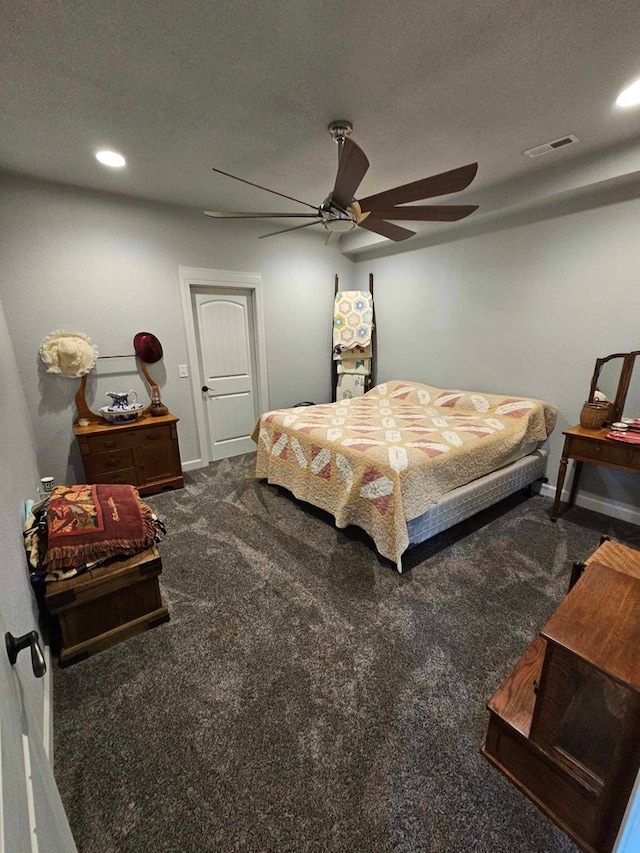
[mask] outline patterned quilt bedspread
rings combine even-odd
[[[324,405],[278,410],[263,414],[251,435],[257,446],[256,476],[289,489],[296,497],[332,513],[339,528],[355,523],[369,533],[380,553],[400,565],[401,555],[408,545],[407,521],[422,514],[445,493],[499,468],[523,444],[545,440],[555,427],[557,409],[539,400],[442,389],[412,382],[392,381],[377,386],[362,397]]]

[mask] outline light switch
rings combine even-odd
[[[181,378],[187,378],[189,374],[188,373],[188,366],[185,364],[180,364],[182,365],[178,365],[178,370],[180,379]]]

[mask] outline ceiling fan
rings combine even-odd
[[[457,221],[473,213],[478,207],[473,205],[438,205],[402,206],[411,202],[462,191],[470,184],[476,175],[478,164],[474,163],[356,200],[354,196],[369,167],[369,160],[351,136],[352,124],[345,120],[331,122],[328,129],[339,148],[338,169],[333,189],[327,198],[317,207],[295,198],[248,181],[216,168],[213,171],[311,208],[315,213],[239,212],[205,211],[205,215],[219,219],[278,218],[309,219],[313,221],[264,235],[268,237],[319,224],[329,232],[327,242],[358,226],[397,242],[413,236],[416,232],[400,226],[389,220],[412,221]]]

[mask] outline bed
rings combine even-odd
[[[552,405],[536,399],[443,389],[413,382],[394,381],[380,384],[361,397],[330,404],[271,411],[261,416],[251,436],[257,444],[256,477],[288,489],[297,498],[332,513],[338,527],[357,524],[371,536],[380,554],[392,560],[401,572],[404,551],[544,476],[547,452],[540,446],[554,429],[557,412]]]

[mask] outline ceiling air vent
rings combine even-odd
[[[532,158],[534,158],[551,152],[557,149],[565,147],[579,142],[579,139],[573,134],[569,134],[547,143],[542,144],[524,151],[523,153]]]

